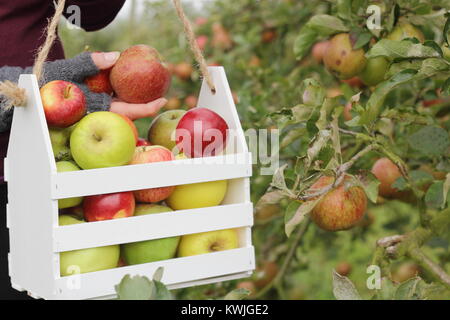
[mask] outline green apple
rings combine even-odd
[[[176,144],[175,140],[175,136],[172,136],[180,120],[186,112],[185,110],[170,110],[161,114],[152,121],[148,134],[148,139],[152,145],[159,145],[163,146],[172,151]]]
[[[120,254],[120,249],[119,245],[113,245],[101,247],[84,249],[62,252],[60,254],[60,272],[61,276],[66,276],[75,274],[91,272],[114,268],[118,265]],[[83,223],[85,222],[68,215],[61,215],[59,218],[59,225],[62,226]]]
[[[171,237],[124,244],[122,246],[122,256],[126,262],[130,265],[146,263],[157,261],[170,259],[174,257],[176,253],[180,237],[176,236],[177,237]],[[135,216],[173,211],[169,207],[161,205],[151,204],[137,204],[135,211]]]
[[[368,60],[365,68],[359,76],[364,83],[368,86],[374,86],[383,81],[389,66],[389,62],[383,55],[378,57],[372,58]]]
[[[386,38],[390,40],[398,40],[396,41],[402,40],[408,38],[417,38],[422,44],[425,40],[425,37],[421,30],[409,23],[404,21],[403,21],[399,23],[398,23],[394,29],[392,31]]]
[[[59,209],[63,209],[73,207],[80,205],[83,199],[83,197],[75,197],[71,198],[67,198],[58,200],[58,207]],[[56,163],[57,172],[64,172],[77,171],[81,169],[74,163],[70,161],[60,161]]]
[[[61,129],[59,128],[53,128],[49,129],[50,138],[52,146],[53,153],[56,161],[67,160],[71,160],[72,158],[69,145],[70,137],[72,131],[75,125],[70,127]]]
[[[90,113],[84,117],[77,125],[70,137],[70,146],[74,160],[83,169],[90,169],[119,166],[128,164],[132,158],[134,153],[136,142],[133,130],[124,118],[119,115],[112,112],[104,111]]]
[[[213,231],[186,235],[182,236],[178,250],[178,256],[183,257],[196,255],[210,253],[218,251],[228,250],[238,248],[239,243],[237,229],[226,229],[224,230]]]

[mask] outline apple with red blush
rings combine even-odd
[[[132,191],[128,192],[122,192],[89,196],[85,197],[83,203],[83,213],[86,221],[90,222],[107,220],[128,217],[134,215],[135,205],[135,198]]]

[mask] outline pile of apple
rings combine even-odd
[[[87,114],[84,94],[75,84],[57,79],[41,87],[41,96],[58,172],[63,172],[168,161],[193,157],[213,156],[221,153],[226,146],[228,125],[220,115],[206,108],[194,108],[188,111],[180,110],[166,111],[154,119],[149,128],[148,140],[139,138],[134,122],[122,115],[107,111],[94,112]],[[216,206],[221,204],[227,192],[227,180],[208,182],[71,198],[57,200],[60,211],[59,224],[64,225],[94,222],[149,214],[166,213],[179,210]],[[238,244],[237,230],[229,229],[139,242],[62,252],[60,256],[60,272],[62,276],[102,270],[124,265],[139,264],[236,248]],[[155,49],[142,45],[136,45],[124,51],[112,69],[103,71],[85,81],[93,91],[113,93],[118,99],[131,103],[147,103],[163,96],[170,85],[170,75]],[[220,137],[211,141],[209,130],[219,133]]]

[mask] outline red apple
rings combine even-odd
[[[133,192],[118,192],[120,193],[115,193],[100,195],[88,196],[84,198],[83,205],[83,209],[85,220],[90,222],[107,220],[132,216],[134,214],[135,204],[135,200]]]
[[[180,79],[185,81],[190,79],[193,72],[193,68],[191,64],[186,62],[182,62],[175,65],[174,70],[174,74]]]
[[[325,41],[323,41],[315,43],[312,49],[312,54],[314,58],[318,63],[322,63],[323,62],[323,58],[325,54],[327,48],[329,44],[329,41],[327,40]]]
[[[341,184],[330,191],[322,198],[320,202],[316,204],[310,215],[313,221],[321,228],[328,231],[334,231],[345,230],[353,227],[362,219],[367,206],[367,197],[363,189],[358,186],[352,186],[348,187],[344,184],[348,180],[347,176]],[[321,189],[333,183],[335,178],[331,176],[322,176],[319,180],[310,187],[311,192],[317,192]]]
[[[137,147],[135,153],[131,162],[130,163],[131,165],[136,164],[140,164],[174,160],[175,158],[172,152],[168,149],[164,147],[156,145],[151,146],[143,146]],[[135,199],[140,202],[151,203],[158,202],[163,200],[170,196],[176,186],[170,186],[166,187],[152,188],[134,191]]]
[[[228,126],[225,120],[219,115],[210,109],[204,108],[195,108],[188,111],[180,120],[176,129],[176,142],[179,150],[191,158],[196,157],[213,156],[222,152],[226,144]]]
[[[151,144],[150,142],[143,138],[138,138],[138,140],[136,146],[150,146]]]
[[[63,128],[68,127],[79,121],[86,113],[86,103],[84,93],[74,84],[66,81],[58,80],[49,82],[40,89],[41,97],[46,119],[49,127],[54,127]]]
[[[201,35],[196,38],[197,45],[199,46],[200,50],[204,50],[209,39],[208,36],[204,35]]]
[[[188,108],[189,109],[195,108],[197,105],[198,99],[197,97],[193,95],[190,95],[185,98],[185,101],[184,101]]]
[[[112,67],[111,68],[104,70],[102,70],[97,74],[86,78],[84,82],[92,92],[97,93],[106,93],[110,95],[114,92],[113,91],[110,81],[110,74]]]
[[[207,18],[203,17],[197,17],[195,21],[195,23],[197,26],[201,26],[207,23],[208,22]]]
[[[350,87],[355,88],[363,88],[365,86],[361,79],[357,76],[356,76],[346,80],[340,80],[343,82],[349,85]]]
[[[277,33],[275,28],[268,28],[262,32],[261,37],[261,41],[264,43],[269,43],[274,41],[277,37]]]
[[[136,145],[138,143],[139,135],[138,136],[138,131],[136,126],[132,120],[126,116],[121,114],[118,114],[128,123],[132,130],[136,141]]]
[[[343,116],[345,121],[349,121],[352,120],[353,117],[351,113],[352,107],[352,102],[347,102],[345,106],[343,112]]]
[[[169,70],[162,62],[156,49],[150,47],[145,45],[136,45],[129,48],[123,52],[116,63],[113,67],[110,74],[110,80],[114,91],[120,100],[130,103],[147,103],[165,95],[170,85],[171,78]]]
[[[399,169],[390,159],[386,158],[379,158],[374,164],[371,171],[380,182],[379,189],[379,195],[383,197],[388,197],[386,198],[397,196],[399,195],[400,191],[392,187],[392,185],[398,178],[402,176]]]

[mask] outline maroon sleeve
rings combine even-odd
[[[80,7],[81,11],[81,27],[87,31],[95,31],[103,28],[113,21],[117,14],[120,10],[124,4],[125,0],[68,0],[66,3],[66,8],[72,5],[76,5]]]

